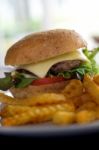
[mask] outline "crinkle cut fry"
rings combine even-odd
[[[99,87],[92,79],[89,75],[85,75],[84,77],[84,81],[83,81],[84,83],[84,87],[87,92],[91,95],[92,99],[95,103],[99,105]]]
[[[20,105],[24,106],[22,105],[29,106],[41,105],[50,104],[56,104],[61,102],[65,102],[66,100],[65,96],[61,94],[49,93],[41,94],[35,97],[33,97],[26,99],[18,100],[20,99],[15,99],[6,95],[5,95],[2,93],[0,93],[0,102],[3,103],[13,105]]]
[[[55,112],[61,110],[68,111],[75,111],[74,110],[73,106],[72,108],[71,106],[71,110],[70,109],[70,107],[68,110],[67,108],[67,104],[59,104],[55,105],[46,106],[38,107],[33,107],[33,108],[31,107],[26,111],[20,114],[17,114],[11,117],[9,117],[2,119],[1,123],[2,123],[3,126],[14,126],[21,125],[29,123],[34,123],[43,122],[51,120],[52,117]]]
[[[29,109],[33,107],[26,106],[22,106],[18,105],[20,106],[16,105],[7,105],[2,108],[4,109],[1,109],[0,114],[1,117],[7,117],[12,116],[17,114],[24,113],[26,111],[31,110]]]
[[[35,108],[42,108],[42,106],[31,106],[33,107],[25,106],[21,106],[15,105],[17,106],[13,105],[8,105],[6,106],[1,110],[0,115],[2,117],[7,117],[12,116],[23,113],[31,109],[33,110]],[[68,111],[75,111],[75,109],[74,105],[70,103],[70,104],[65,102],[65,103],[60,104],[62,103],[58,104],[48,105],[43,106],[45,107],[52,106],[52,107],[56,106],[56,107],[64,109]]]
[[[71,98],[77,97],[82,95],[83,93],[83,85],[81,81],[76,79],[72,79],[72,81],[71,79],[69,83],[62,91],[62,92],[66,97]]]

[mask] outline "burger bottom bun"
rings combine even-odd
[[[68,83],[70,81],[67,81],[58,83],[43,85],[37,86],[29,85],[28,87],[24,88],[14,88],[14,87],[10,89],[10,91],[15,98],[26,98],[30,97],[43,93],[53,93],[53,92],[57,93],[61,92],[61,90],[65,88],[65,87]]]

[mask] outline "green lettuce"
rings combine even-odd
[[[0,90],[6,91],[7,90],[11,87],[12,87],[13,83],[12,78],[10,74],[11,73],[6,73],[6,77],[4,78],[0,78]]]
[[[22,88],[23,88],[31,84],[33,81],[34,80],[37,78],[33,76],[34,77],[29,78],[25,77],[22,73],[15,72],[13,76],[11,73],[5,73],[6,76],[4,78],[0,78],[0,90],[6,91],[7,90],[11,88],[11,87]]]
[[[37,79],[34,77],[30,78],[26,78],[24,75],[24,74],[16,72],[14,79],[14,86],[17,88],[23,88],[31,84],[33,81],[33,80]]]
[[[78,67],[67,71],[61,72],[63,73],[58,73],[58,76],[62,76],[67,79],[76,78],[82,80],[84,75],[84,74],[88,73],[86,74],[92,74],[92,69],[89,64],[83,64]]]
[[[91,71],[93,75],[95,74],[99,74],[99,65],[97,65],[95,58],[96,55],[99,51],[99,47],[96,48],[91,51],[88,51],[88,49],[83,49],[83,51],[84,55],[88,58],[89,62],[90,68],[92,71]]]
[[[99,51],[99,47],[92,50],[93,51],[88,51],[87,47],[86,49],[83,49],[83,53],[87,58],[89,61],[82,63],[79,67],[71,69],[71,70],[66,71],[58,73],[58,76],[62,76],[67,79],[73,78],[77,78],[81,80],[82,80],[84,75],[87,74],[91,75],[92,76],[96,74],[99,74],[99,64],[98,66],[95,60],[95,57],[96,55]]]

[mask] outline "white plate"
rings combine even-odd
[[[86,134],[91,134],[97,132],[98,134],[99,130],[99,122],[94,122],[94,123],[83,125],[79,125],[75,124],[75,125],[62,126],[58,126],[50,124],[51,123],[45,124],[29,125],[17,127],[0,127],[0,135],[13,136],[18,136],[39,137],[43,137],[50,136],[48,137],[53,136],[51,137],[58,136],[72,136]]]

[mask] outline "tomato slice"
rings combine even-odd
[[[53,83],[65,81],[65,78],[61,77],[44,77],[46,78],[41,78],[33,81],[32,84],[33,85],[39,85],[52,84]]]

